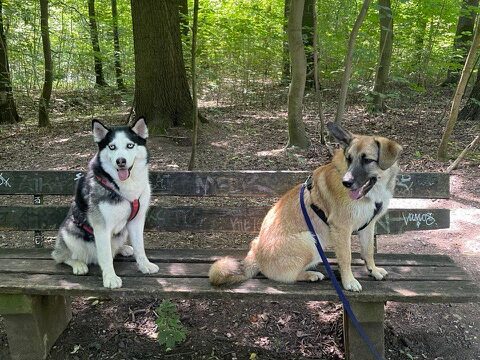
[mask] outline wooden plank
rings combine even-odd
[[[104,288],[100,277],[88,276],[31,274],[0,274],[0,293],[7,293],[76,296],[103,296],[118,297],[131,296],[135,297],[146,296],[153,296],[177,298],[203,298],[208,297],[238,299],[243,298],[267,300],[293,299],[302,300],[336,301],[337,295],[329,282],[284,284],[262,279],[251,279],[235,287],[223,288],[212,287],[205,278],[188,278],[136,277],[124,277],[122,288],[113,290]],[[476,284],[470,281],[381,281],[369,280],[362,282],[363,291],[359,293],[345,292],[350,300],[369,302],[392,301],[413,303],[422,302],[434,303],[457,302],[480,302],[480,291]]]
[[[388,279],[401,281],[410,280],[426,281],[435,280],[469,280],[468,276],[463,270],[458,267],[416,266],[383,266],[388,272]],[[0,265],[0,273],[54,274],[72,274],[71,268],[66,265],[57,265],[53,260],[23,259],[3,259]],[[154,276],[169,277],[208,277],[208,272],[210,267],[210,263],[183,263],[177,262],[165,263],[155,262],[159,267],[159,272]],[[121,262],[115,261],[114,263],[116,272],[118,276],[139,276],[136,263],[134,262]],[[358,279],[368,279],[369,275],[364,265],[354,265],[352,269],[354,276]],[[95,265],[90,265],[88,276],[101,276],[101,269]],[[332,264],[336,272],[338,277],[336,264]],[[325,272],[323,266],[319,266],[319,270]]]
[[[197,172],[179,171],[175,172],[167,171],[151,172],[150,180],[153,194],[167,196],[237,196],[241,197],[260,196],[279,196],[297,184],[304,182],[311,172],[305,171],[209,171]],[[80,171],[0,171],[0,194],[19,194],[70,195],[74,193],[75,181],[85,174]],[[395,197],[406,198],[449,198],[449,175],[444,173],[402,173],[397,178]]]
[[[147,216],[146,231],[157,231],[176,232],[180,231],[207,232],[216,231],[238,233],[250,233],[255,234],[259,232],[263,218],[270,207],[226,207],[222,208],[186,206],[172,207],[152,206]],[[446,209],[389,209],[386,215],[377,222],[376,234],[396,234],[408,231],[444,229],[450,226],[450,210]],[[68,212],[68,207],[64,206],[0,206],[0,230],[57,230]]]
[[[158,262],[205,263],[211,263],[224,256],[231,256],[237,259],[242,259],[247,255],[248,249],[149,249],[146,254],[151,261]],[[381,253],[375,255],[376,264],[380,266],[434,266],[438,267],[443,266],[456,266],[452,259],[446,255],[401,254],[387,253]],[[35,248],[23,249],[18,248],[4,249],[0,249],[0,259],[51,259],[51,249],[39,249]],[[364,264],[358,253],[352,253],[353,264]],[[336,260],[332,251],[326,253],[330,263],[336,264]],[[115,261],[135,261],[130,257],[117,257]]]

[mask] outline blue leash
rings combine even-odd
[[[321,258],[327,273],[343,306],[356,330],[376,360],[383,360],[383,357],[379,354],[371,340],[366,333],[364,329],[358,321],[352,309],[348,300],[342,290],[341,286],[336,278],[325,254],[322,248],[319,240],[305,206],[304,198],[305,184],[303,184],[300,191],[300,204],[303,215],[308,228],[315,241],[316,248]]]

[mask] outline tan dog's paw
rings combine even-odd
[[[320,281],[324,279],[325,277],[321,272],[315,271],[306,271],[308,281],[314,282],[316,281]]]
[[[383,280],[388,273],[385,269],[378,267],[376,267],[370,270],[370,275],[374,277],[377,280]]]
[[[352,276],[347,279],[343,280],[342,279],[342,284],[345,290],[351,291],[358,292],[362,291],[362,287],[360,283]]]

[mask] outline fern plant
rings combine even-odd
[[[181,322],[175,304],[168,300],[163,300],[157,308],[156,312],[158,316],[156,323],[158,332],[157,337],[157,341],[169,351],[178,344],[179,344],[185,341],[187,333],[186,329]]]

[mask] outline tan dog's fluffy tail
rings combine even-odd
[[[239,261],[231,257],[225,257],[218,260],[211,265],[209,272],[209,280],[212,285],[217,286],[227,284],[227,285],[241,282],[251,278],[258,274],[259,270],[258,264],[256,263],[254,254],[251,248],[245,260]]]

